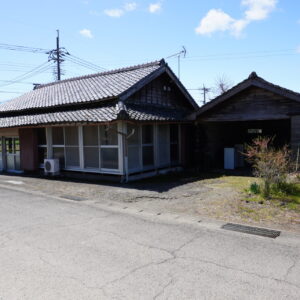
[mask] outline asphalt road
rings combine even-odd
[[[285,233],[277,239],[272,239],[233,232],[220,229],[219,224],[203,222],[194,224],[161,216],[151,216],[141,213],[134,214],[115,209],[101,208],[92,204],[64,200],[0,188],[0,299],[10,300],[17,299],[131,299],[300,299],[300,236]]]

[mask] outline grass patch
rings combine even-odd
[[[264,204],[270,206],[277,207],[281,209],[286,209],[295,211],[300,212],[300,183],[283,183],[277,186],[272,186],[271,191],[270,198],[266,199],[263,196],[261,192],[261,187],[263,182],[260,178],[245,176],[223,176],[219,178],[222,181],[216,185],[221,188],[224,187],[230,187],[239,191],[242,195],[241,201],[243,202],[256,204]],[[242,208],[241,212],[244,216],[248,216],[252,215],[251,218],[254,218],[258,211],[245,207],[247,208]],[[268,219],[268,214],[264,214]]]

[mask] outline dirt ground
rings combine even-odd
[[[87,182],[75,180],[43,178],[37,178],[20,175],[0,175],[0,185],[13,186],[32,191],[36,191],[61,197],[76,201],[92,201],[105,204],[117,203],[128,207],[160,214],[169,213],[179,215],[216,219],[224,221],[251,224],[292,231],[300,232],[300,211],[290,210],[283,206],[274,205],[266,201],[262,203],[250,202],[246,200],[245,188],[256,179],[252,177],[226,176],[219,174],[190,174],[166,175],[129,184],[121,184],[102,182]]]

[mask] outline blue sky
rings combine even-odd
[[[300,92],[299,80],[300,70],[300,2],[293,0],[220,0],[203,1],[139,0],[134,1],[112,0],[82,0],[22,1],[2,1],[0,13],[0,24],[1,28],[0,43],[51,49],[55,47],[56,29],[60,29],[61,45],[74,55],[107,69],[117,68],[151,61],[165,57],[180,51],[183,45],[187,50],[187,57],[181,59],[181,79],[188,89],[197,89],[204,84],[208,87],[214,87],[217,78],[222,77],[235,84],[246,78],[252,71],[256,71],[258,75],[274,83]],[[10,85],[4,80],[11,80],[29,71],[47,61],[47,54],[20,52],[0,49],[0,101],[5,101],[33,88],[31,82],[40,83],[53,81],[51,69],[29,78],[22,83],[18,82]],[[63,78],[92,73],[93,71],[67,61],[64,66],[65,74]],[[177,58],[173,58],[166,60],[172,68],[177,73]],[[198,102],[203,98],[198,90],[191,90],[192,94]]]

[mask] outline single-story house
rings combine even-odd
[[[250,143],[257,135],[274,137],[274,142],[275,146],[282,146],[286,144],[290,145],[295,154],[300,147],[300,94],[273,84],[258,76],[254,71],[248,78],[200,108],[196,115],[197,136],[195,149],[197,149],[196,155],[200,168],[223,168],[228,164],[235,168],[245,166],[245,160],[242,154],[245,143]]]
[[[107,174],[117,176],[122,180],[157,174],[162,171],[175,169],[186,165],[190,159],[191,127],[193,122],[189,116],[198,110],[198,106],[183,85],[165,62],[161,61],[64,80],[42,85],[23,95],[0,105],[0,169],[8,171],[37,171],[43,168],[45,159],[58,159],[61,171]]]

